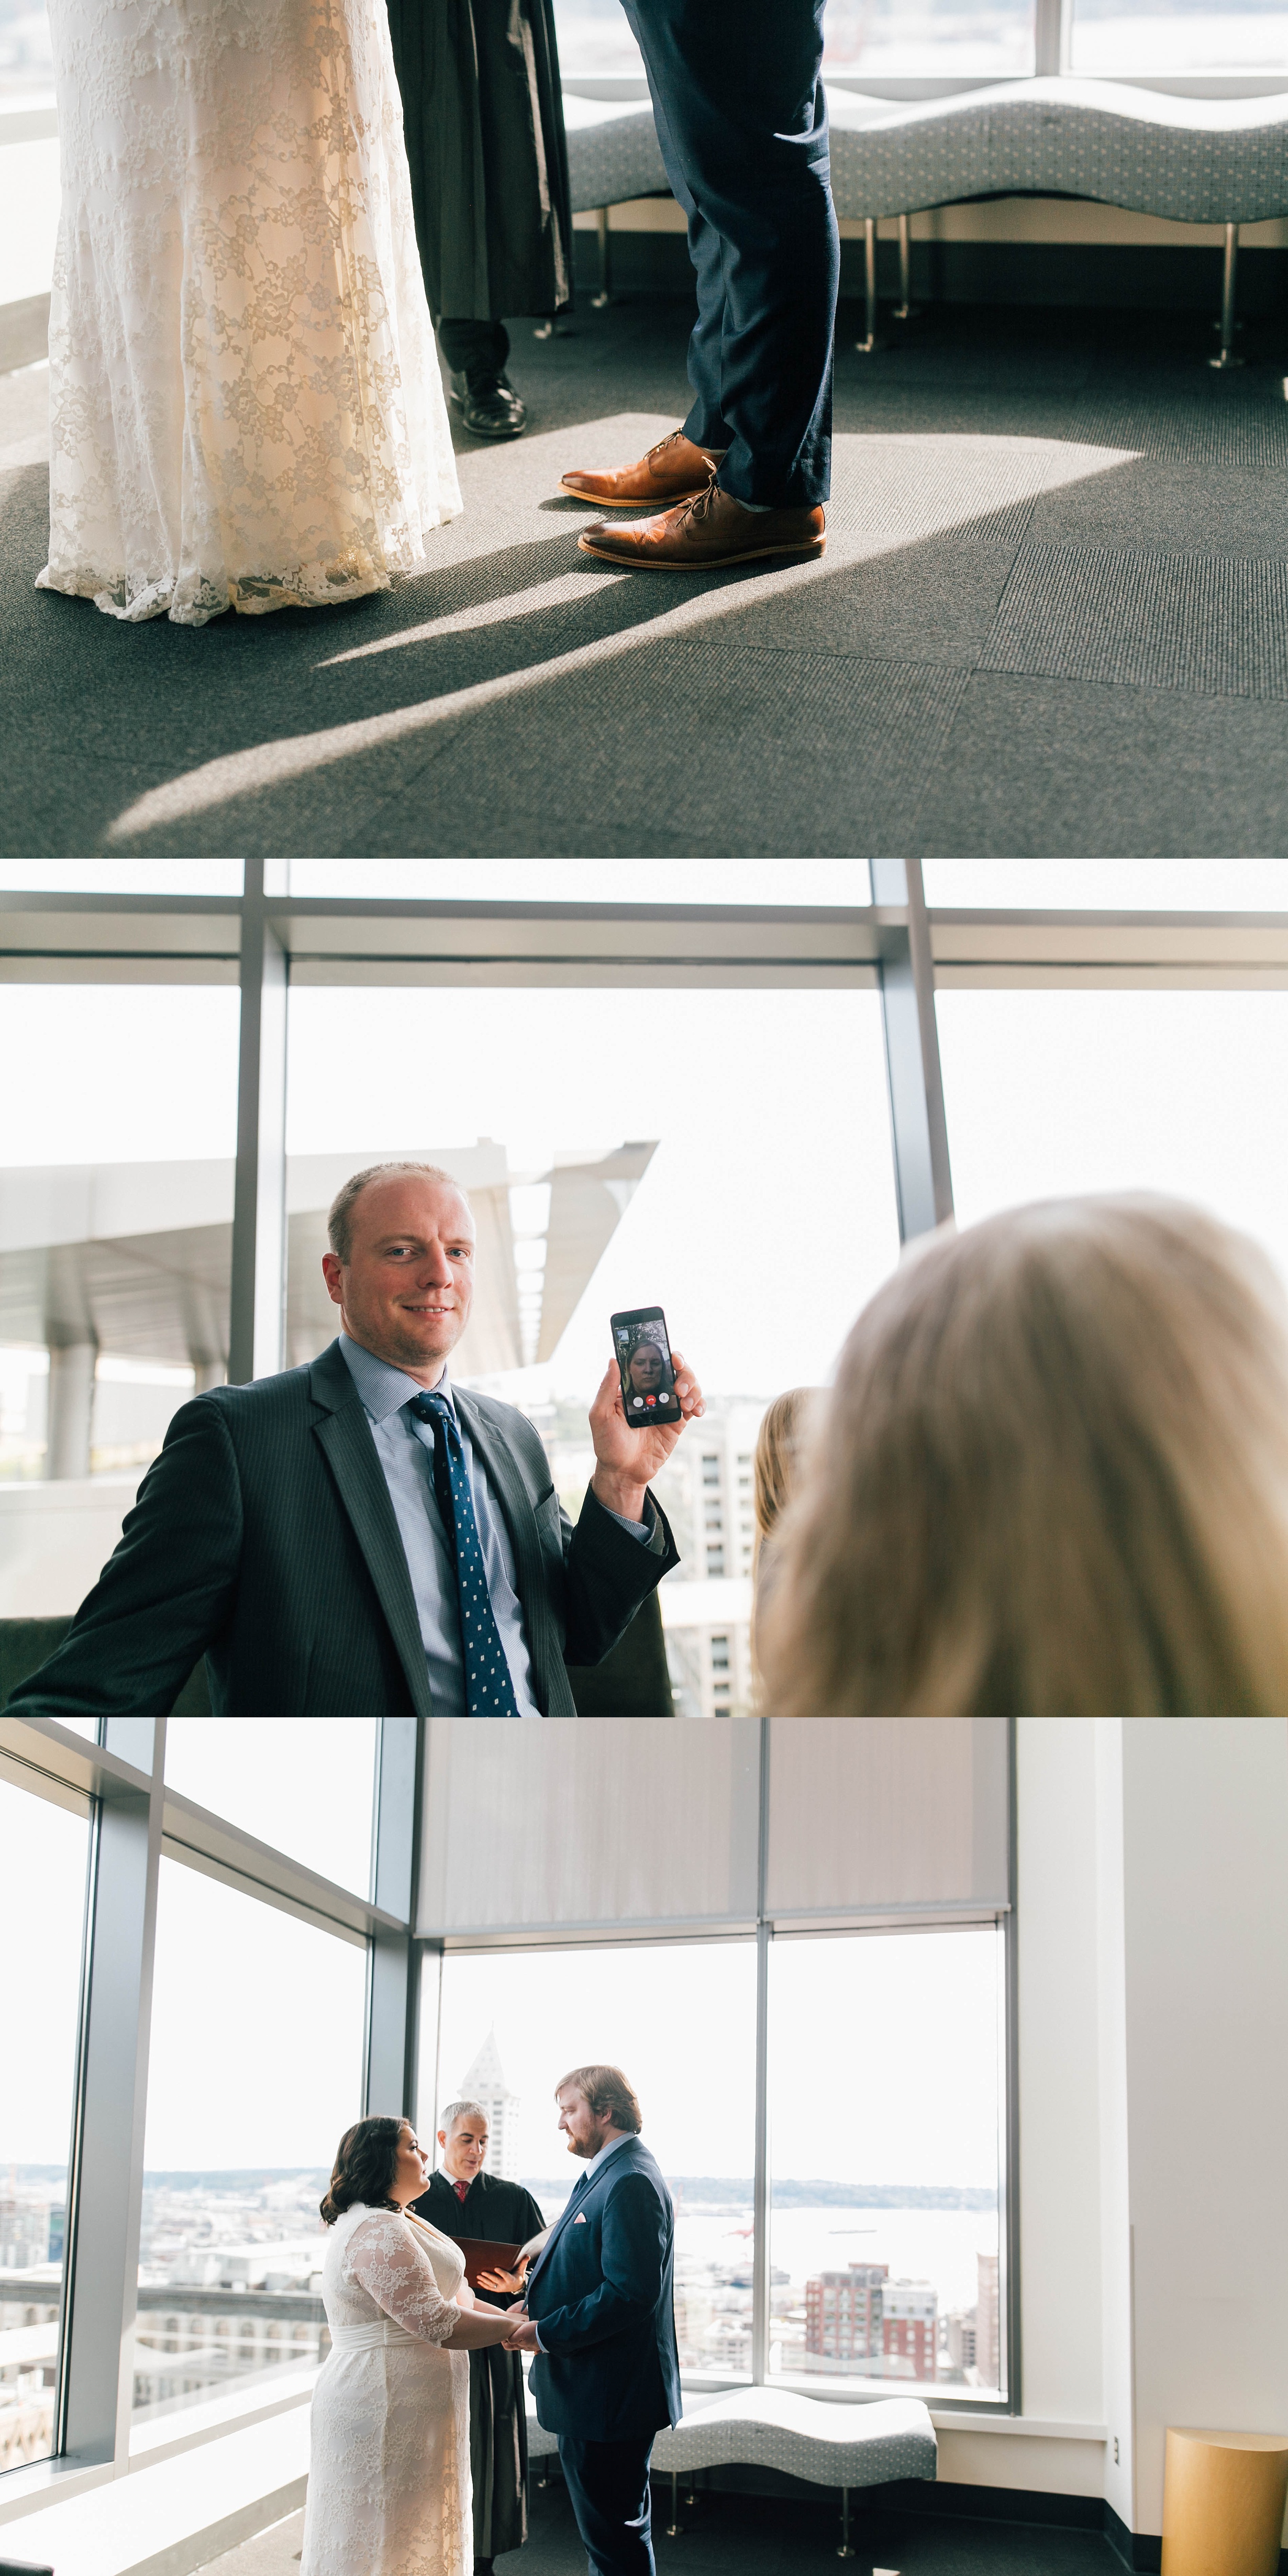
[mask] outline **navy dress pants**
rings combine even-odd
[[[560,2434],[558,2446],[561,2465],[582,2540],[588,2552],[590,2576],[656,2576],[651,2535],[651,2502],[648,2469],[654,2434],[615,2441],[588,2441]]]
[[[831,199],[827,110],[820,79],[823,0],[623,0],[648,73],[661,152],[675,196],[687,214],[690,253],[697,276],[698,319],[689,350],[689,375],[695,398],[684,431],[697,445],[727,450],[717,481],[738,499],[766,506],[815,506],[829,497],[833,337],[839,268],[837,228]]]

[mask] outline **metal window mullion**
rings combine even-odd
[[[1035,0],[1034,22],[1035,74],[1040,77],[1065,74],[1069,71],[1074,0]]]
[[[399,1931],[377,1930],[370,1943],[363,2090],[363,2112],[416,2117],[419,1946],[414,1938],[420,1846],[424,1764],[424,1720],[414,1717],[394,1717],[381,1720],[377,1756],[373,1884],[373,1902],[398,1919]]]
[[[755,2107],[753,2214],[752,2383],[761,2386],[768,2378],[769,2354],[770,2223],[771,2205],[769,2098],[769,1960],[772,1932],[767,1903],[771,1721],[762,1715],[760,1725],[758,1823],[756,1968]]]
[[[870,863],[874,902],[900,916],[883,925],[880,981],[900,1238],[905,1244],[953,1216],[953,1199],[934,995],[934,967],[920,861],[875,860]]]
[[[242,911],[238,1101],[230,1296],[228,1371],[230,1383],[241,1384],[277,1372],[283,1366],[286,1277],[286,1170],[285,1131],[288,971],[285,950],[265,911],[264,860],[247,859]]]
[[[109,1721],[108,1748],[134,1760],[141,1723],[152,1725],[151,1785],[135,1795],[96,1801],[87,1909],[80,2043],[71,2156],[58,2403],[59,2450],[82,2466],[112,2462],[118,2474],[128,2470],[151,2014],[162,1819],[165,1721],[126,1721],[129,1739],[115,1745]]]
[[[1002,1924],[1004,1971],[1004,2046],[1001,2071],[1000,2140],[1004,2170],[999,2215],[999,2335],[1003,2342],[1007,2411],[1018,2415],[1022,2410],[1022,2389],[1019,2163],[1019,2122],[1018,1863],[1017,1731],[1015,1719],[1009,1721],[1008,1778],[1008,1850],[1011,1901]]]

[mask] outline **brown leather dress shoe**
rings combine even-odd
[[[769,557],[797,560],[821,558],[826,546],[824,510],[820,507],[795,507],[750,513],[711,480],[699,496],[663,513],[624,527],[599,522],[584,530],[578,540],[579,549],[608,562],[636,569],[699,572]]]
[[[665,509],[703,491],[714,470],[706,452],[689,441],[682,431],[676,431],[650,449],[642,460],[621,470],[598,472],[571,472],[562,478],[561,488],[577,498],[606,508]]]

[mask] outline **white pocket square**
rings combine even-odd
[[[574,2220],[573,2224],[587,2224],[584,2213],[579,2213]]]

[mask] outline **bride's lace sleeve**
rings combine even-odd
[[[436,2345],[446,2344],[461,2312],[440,2294],[429,2259],[417,2246],[403,2223],[392,2214],[376,2213],[362,2223],[353,2234],[348,2251],[347,2272],[402,2329]]]

